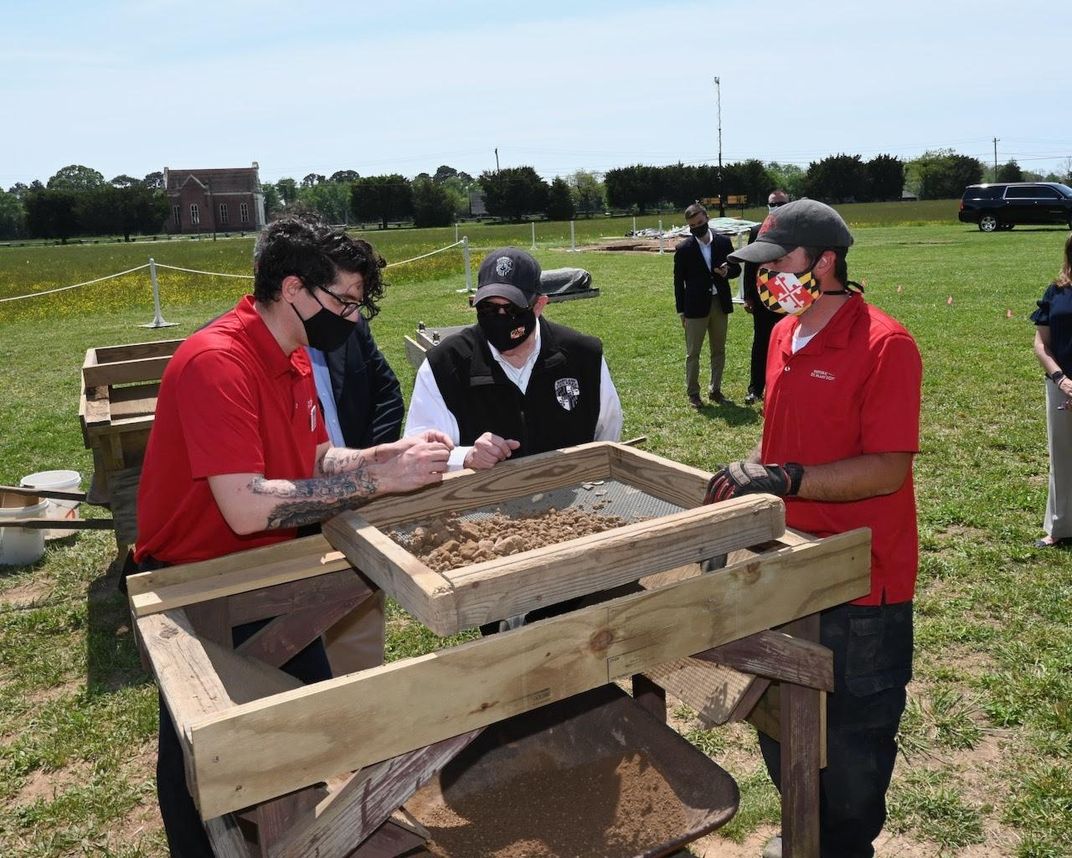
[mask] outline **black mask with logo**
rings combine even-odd
[[[303,319],[292,302],[292,308],[301,321],[304,328],[309,346],[324,352],[330,352],[344,344],[351,334],[356,326],[356,320],[347,319],[332,312],[323,306],[312,316],[308,319]]]
[[[500,352],[508,351],[522,344],[531,334],[536,326],[536,315],[534,310],[530,307],[512,312],[478,313],[478,325],[488,342]]]

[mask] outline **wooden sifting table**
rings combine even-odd
[[[818,611],[854,599],[870,590],[870,534],[866,529],[817,540],[785,530],[782,501],[762,494],[701,508],[708,474],[618,444],[596,443],[498,464],[492,471],[452,473],[439,486],[371,503],[325,524],[324,535],[131,577],[128,583],[137,634],[184,745],[188,783],[218,855],[250,855],[249,825],[256,824],[260,854],[342,856],[395,856],[424,842],[419,827],[397,814],[398,809],[488,725],[617,681],[632,678],[635,697],[652,713],[665,719],[665,688],[694,707],[709,724],[751,715],[760,728],[781,738],[783,758],[783,847],[785,856],[818,855],[818,777],[822,754],[823,693],[833,690],[831,653],[818,644]],[[386,540],[383,529],[423,520],[433,513],[470,511],[600,480],[621,483],[680,510],[587,537],[440,575]],[[434,631],[444,634],[639,579],[644,590],[502,633],[304,687],[277,668],[379,586]],[[232,626],[263,617],[276,619],[236,651],[229,645]],[[728,566],[703,573],[710,558],[728,554]],[[781,685],[777,702],[766,688],[772,681]]]

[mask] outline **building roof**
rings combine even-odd
[[[165,168],[166,191],[178,193],[188,182],[193,181],[206,188],[211,187],[212,193],[244,192],[255,193],[259,191],[258,165],[254,163],[253,167],[229,168],[181,169]]]

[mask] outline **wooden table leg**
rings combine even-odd
[[[632,690],[634,698],[646,712],[663,723],[667,721],[666,690],[643,674],[632,675]]]
[[[820,791],[819,783],[823,693],[818,689],[782,682],[780,690],[782,818],[782,845],[784,858],[815,858],[819,855],[820,835],[819,825]],[[819,642],[819,618],[817,614],[801,618],[781,629],[795,637]]]

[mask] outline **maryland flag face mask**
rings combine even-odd
[[[801,273],[771,271],[765,268],[758,268],[756,284],[759,297],[766,307],[779,314],[799,315],[811,306],[820,294],[819,286],[812,273],[814,264]]]

